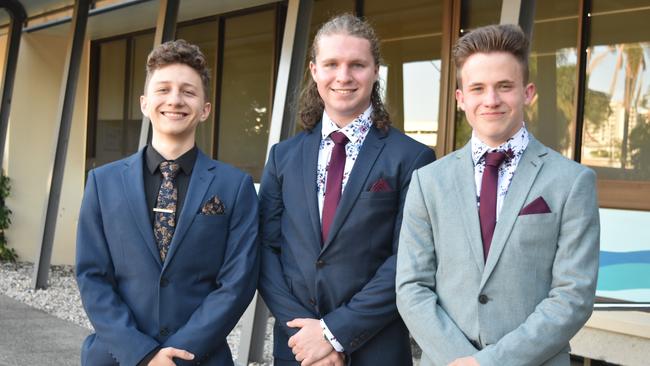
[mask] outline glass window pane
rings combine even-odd
[[[462,0],[461,11],[461,35],[469,30],[477,28],[482,26],[499,23],[502,4],[502,0]],[[460,108],[456,108],[455,119],[455,132],[454,149],[458,149],[467,143],[471,136],[471,128],[466,120],[465,113]],[[453,62],[452,58],[449,62]]]
[[[324,23],[332,17],[347,12],[354,13],[354,0],[315,0],[313,5],[310,29],[309,46],[312,42],[316,32],[321,26]]]
[[[587,89],[584,103],[585,107],[582,152],[582,163],[595,168],[600,179],[610,179],[640,181],[650,181],[650,77],[647,66],[650,61],[650,30],[647,26],[647,20],[650,16],[650,8],[645,0],[620,2],[602,1],[593,1],[591,38],[587,56]]]
[[[206,22],[184,26],[179,28],[177,32],[177,38],[186,40],[191,43],[198,45],[206,57],[208,64],[211,69],[211,80],[209,93],[211,102],[214,102],[214,88],[216,64],[216,58],[218,38],[218,22],[215,20]],[[214,109],[207,120],[198,125],[196,133],[196,142],[198,147],[209,156],[213,156],[214,117],[215,113]]]
[[[124,102],[127,44],[127,39],[112,41],[100,43],[98,91],[97,96],[97,109],[95,137],[95,159],[88,164],[87,169],[102,165],[126,156],[125,146],[127,130],[124,125]]]
[[[578,10],[578,2],[570,2],[558,0],[536,2],[535,17],[531,52],[529,61],[530,79],[537,87],[537,94],[526,112],[527,127],[538,140],[569,158],[572,157],[574,145],[571,134],[571,126],[574,121],[577,62],[577,40],[579,19]]]
[[[393,125],[410,136],[430,146],[435,146],[437,137],[441,58],[442,16],[442,5],[441,1],[425,0],[405,0],[398,2],[384,0],[380,1],[368,1],[364,3],[365,16],[375,28],[381,43],[381,50],[385,65],[380,73],[385,89],[385,101],[389,108]]]
[[[275,15],[274,11],[265,11],[257,13],[228,18],[225,22],[220,109],[219,114],[219,133],[218,158],[242,169],[252,175],[255,181],[260,180],[265,158],[270,120],[271,94],[273,84]]]

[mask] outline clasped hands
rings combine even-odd
[[[289,328],[300,328],[300,330],[288,340],[288,346],[291,348],[296,360],[301,363],[301,366],[344,366],[345,355],[336,351],[329,342],[324,338],[322,328],[318,319],[298,318],[286,323]]]

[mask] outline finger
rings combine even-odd
[[[291,328],[302,328],[304,325],[304,320],[300,318],[297,318],[287,322],[287,326]]]
[[[295,346],[296,342],[295,336],[293,336],[289,338],[288,342],[288,346],[291,348],[293,348]]]
[[[170,351],[169,353],[171,357],[178,358],[185,360],[193,360],[195,356],[191,353],[185,350],[170,347]]]

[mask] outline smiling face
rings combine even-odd
[[[456,90],[456,99],[460,107],[465,113],[468,121],[477,137],[483,142],[492,147],[497,147],[515,134],[522,125],[524,114],[524,106],[530,104],[535,94],[535,86],[531,83],[524,85],[522,66],[512,54],[505,52],[493,52],[489,53],[476,53],[467,58],[461,69],[461,89]]]
[[[370,42],[366,39],[343,34],[323,35],[318,41],[315,61],[309,64],[312,77],[317,86],[319,94],[323,101],[326,114],[340,127],[347,125],[366,110],[370,105],[370,98],[373,86],[378,77],[378,67],[373,58],[370,48]]]
[[[145,93],[140,99],[142,113],[150,119],[153,127],[152,143],[161,142],[183,146],[193,146],[196,128],[199,122],[205,121],[210,113],[211,105],[205,101],[205,94],[200,76],[194,69],[187,65],[178,63],[169,65],[156,69],[151,75],[147,83]]]

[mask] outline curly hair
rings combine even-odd
[[[315,63],[320,39],[325,36],[336,35],[348,35],[368,40],[370,44],[370,49],[375,65],[381,65],[382,61],[380,53],[379,41],[373,28],[369,23],[349,13],[335,16],[322,25],[314,38],[310,53],[310,61]],[[324,109],[324,103],[318,92],[316,83],[306,70],[306,83],[301,91],[298,104],[298,112],[302,127],[310,132],[320,120]],[[381,99],[381,87],[378,80],[373,83],[371,95],[372,112],[371,118],[376,127],[382,130],[387,130],[391,123],[389,114]]]
[[[455,64],[457,71],[457,81],[459,88],[461,85],[461,75],[462,67],[469,57],[476,53],[481,53],[504,52],[512,54],[517,60],[522,67],[523,75],[523,82],[527,84],[529,77],[529,68],[528,64],[529,48],[529,41],[525,34],[518,25],[508,24],[501,25],[491,25],[478,28],[470,32],[458,39],[452,51]]]
[[[204,55],[199,48],[199,47],[181,39],[166,42],[154,48],[147,57],[146,70],[145,92],[152,75],[156,70],[172,64],[183,64],[188,66],[195,70],[201,78],[204,94],[205,101],[209,101],[210,79],[210,70],[207,65],[207,61]]]

